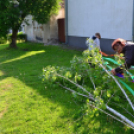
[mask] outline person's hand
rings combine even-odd
[[[116,75],[116,73],[115,69],[112,69],[111,71],[113,75]]]

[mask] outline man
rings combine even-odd
[[[123,53],[125,57],[125,61],[124,65],[121,65],[121,66],[111,70],[112,74],[115,75],[118,73],[123,73],[123,69],[126,68],[124,69],[128,69],[132,66],[130,65],[134,65],[134,43],[128,42],[126,40],[119,38],[113,41],[115,42],[112,43],[112,47],[114,50],[115,51],[119,53],[119,54],[122,53]]]

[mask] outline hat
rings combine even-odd
[[[114,49],[114,45],[116,45],[116,43],[119,43],[123,46],[125,46],[126,42],[126,40],[119,38],[115,40],[114,40],[112,44],[112,48]]]

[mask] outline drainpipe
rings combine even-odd
[[[132,40],[134,43],[134,0],[133,1],[133,14],[132,18],[133,16],[132,28]]]
[[[67,46],[68,42],[68,0],[65,0],[65,43]]]

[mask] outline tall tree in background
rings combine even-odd
[[[58,13],[58,9],[60,8],[60,4],[61,0],[0,0],[0,36],[6,36],[6,33],[7,35],[9,29],[12,29],[12,41],[10,45],[11,48],[15,48],[17,47],[16,44],[17,34],[20,27],[23,21],[26,22],[25,18],[27,15],[31,15],[33,16],[33,20],[36,20],[38,23],[43,24],[47,23],[48,22],[51,15],[54,14]]]

